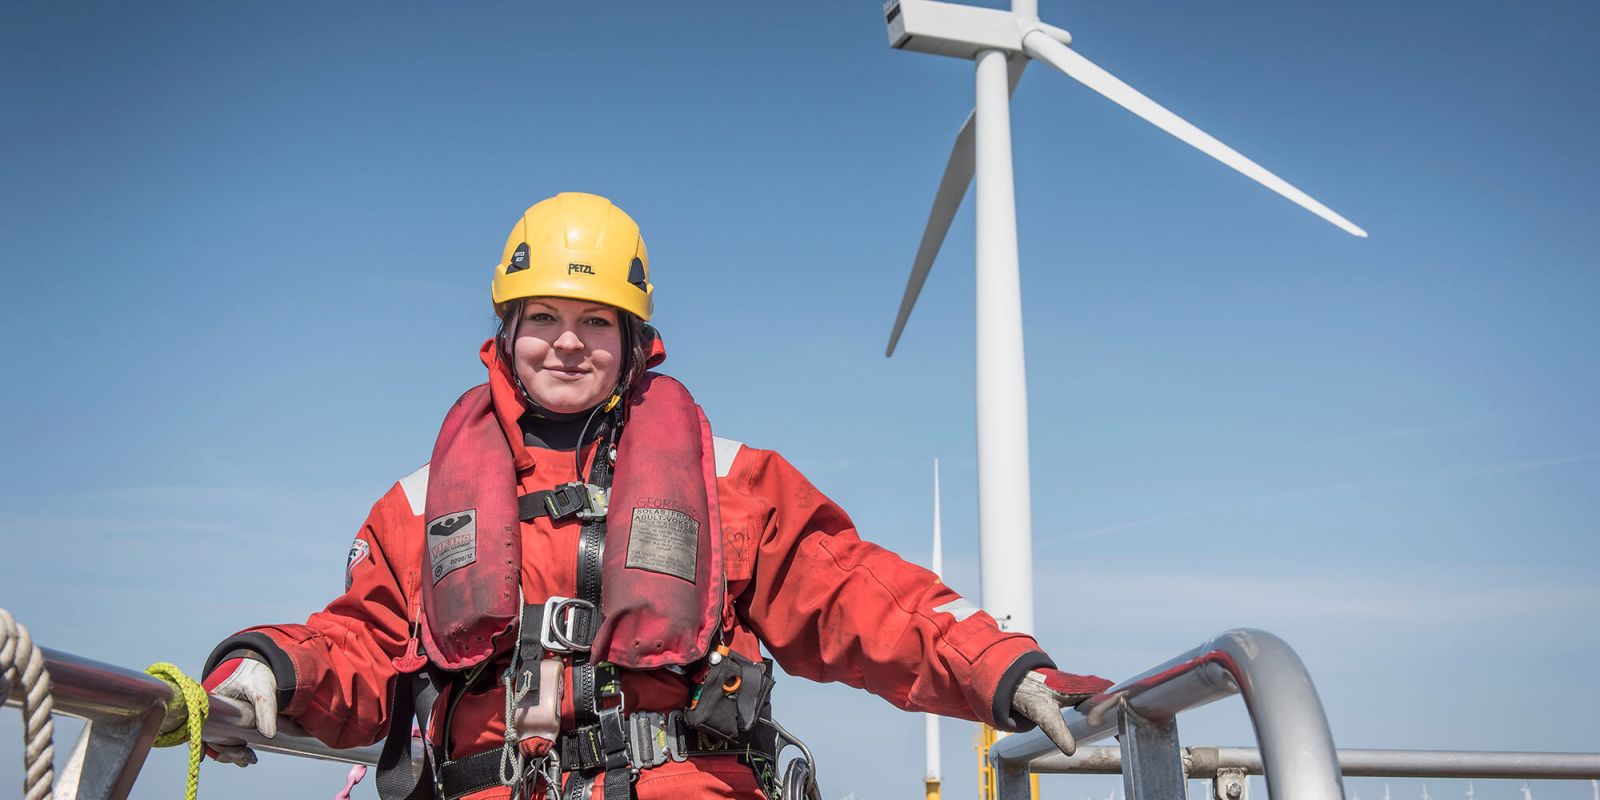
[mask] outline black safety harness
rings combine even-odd
[[[519,498],[519,516],[525,522],[545,515],[557,521],[575,517],[582,521],[578,548],[575,598],[553,597],[541,604],[524,604],[510,664],[500,678],[506,693],[506,739],[504,747],[453,760],[448,758],[450,718],[456,703],[447,703],[443,746],[426,748],[423,771],[414,769],[410,751],[412,719],[416,719],[425,740],[444,688],[455,682],[457,696],[476,687],[488,671],[489,659],[462,674],[446,672],[430,664],[417,673],[399,675],[391,708],[391,727],[378,762],[377,789],[382,800],[456,799],[495,786],[511,786],[519,799],[542,777],[555,800],[634,800],[634,783],[642,770],[703,755],[738,755],[767,776],[776,767],[777,726],[758,725],[734,739],[709,736],[685,723],[685,711],[624,713],[620,676],[614,664],[591,662],[590,650],[601,623],[601,565],[604,552],[607,509],[620,419],[612,418],[600,440],[587,483],[573,482],[548,490],[527,493]],[[564,653],[570,660],[576,729],[560,733],[549,756],[527,763],[515,732],[514,712],[521,702],[538,703],[539,663],[545,652]],[[430,773],[432,787],[423,786],[422,772]],[[602,784],[603,795],[594,794],[596,780]],[[771,717],[763,701],[762,716]]]

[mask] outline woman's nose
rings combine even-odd
[[[561,334],[552,345],[559,350],[570,352],[581,350],[584,346],[583,341],[570,329]]]

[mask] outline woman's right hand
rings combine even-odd
[[[236,657],[222,661],[205,679],[203,684],[207,691],[246,703],[254,709],[254,726],[266,738],[275,738],[278,710],[276,677],[268,664],[251,657]],[[243,767],[257,762],[257,755],[242,739],[206,739],[207,753],[220,762],[234,764]]]

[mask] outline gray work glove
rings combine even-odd
[[[278,710],[277,693],[278,689],[277,680],[270,666],[256,659],[246,657],[227,659],[218,665],[205,679],[204,686],[214,694],[241,702],[248,721],[251,716],[255,727],[264,737],[272,738],[276,736]],[[220,762],[236,764],[241,767],[256,763],[257,755],[243,740],[234,738],[206,739],[207,753]]]
[[[1076,743],[1061,714],[1061,708],[1074,706],[1112,686],[1112,681],[1092,675],[1078,675],[1046,668],[1029,671],[1019,683],[1012,699],[1011,706],[1015,713],[1034,722],[1065,755],[1072,755],[1076,749]]]

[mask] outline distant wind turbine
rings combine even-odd
[[[1473,783],[1469,780],[1468,786],[1466,790],[1466,796],[1467,800],[1474,800],[1474,788]]]
[[[1531,788],[1528,782],[1524,781],[1522,784],[1521,791],[1523,796],[1523,800],[1533,800],[1532,795]]]

